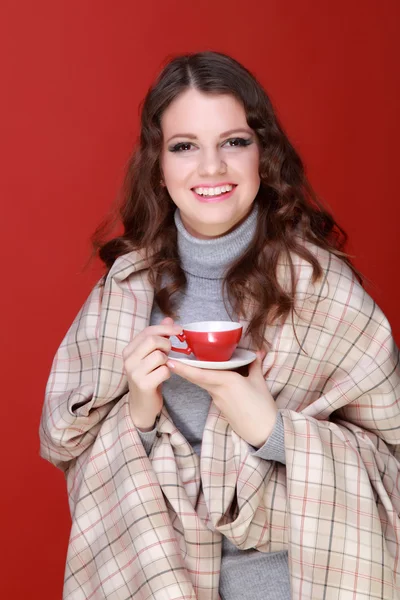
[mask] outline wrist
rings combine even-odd
[[[277,420],[278,412],[276,409],[274,416],[264,428],[255,434],[254,439],[250,444],[257,449],[260,449],[267,441],[274,430]]]
[[[141,415],[134,412],[131,407],[130,413],[133,423],[138,430],[142,432],[147,432],[153,430],[155,426],[157,420],[157,416],[153,417],[149,417],[148,415]]]
[[[141,427],[137,425],[135,425],[138,430],[143,433],[152,431],[153,430],[155,425],[154,424],[150,427]]]
[[[147,432],[153,430],[156,424],[158,419],[161,412],[160,411],[153,415],[153,411],[149,411],[149,408],[140,404],[142,403],[134,402],[131,394],[129,391],[129,410],[131,418],[135,427],[142,432]]]
[[[156,420],[156,418],[141,418],[136,415],[130,415],[132,416],[132,420],[134,424],[137,429],[143,432],[147,432],[153,430],[155,426]]]

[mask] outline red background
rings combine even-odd
[[[60,597],[70,523],[63,474],[38,457],[38,428],[44,389],[54,352],[97,277],[98,267],[81,273],[89,254],[89,236],[116,196],[131,147],[138,133],[138,105],[166,55],[210,48],[228,53],[243,62],[256,74],[270,94],[290,138],[304,158],[311,181],[349,234],[355,265],[372,281],[368,289],[390,320],[398,343],[400,338],[399,289],[399,200],[397,186],[399,153],[399,38],[397,28],[400,6],[397,0],[378,0],[321,2],[317,0],[264,0],[236,3],[231,0],[192,2],[164,0],[139,3],[132,1],[76,0],[3,0],[0,10],[1,80],[0,108],[1,128],[1,248],[2,252],[1,335],[2,393],[1,546],[1,598],[53,600]]]

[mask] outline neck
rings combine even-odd
[[[183,270],[189,274],[210,279],[222,279],[228,267],[246,251],[252,240],[256,229],[258,212],[258,206],[254,202],[251,212],[239,223],[229,231],[222,235],[214,237],[200,238],[188,231],[182,220],[179,209],[176,210],[174,216],[178,234],[178,249]]]
[[[207,240],[216,239],[220,237],[224,236],[230,233],[240,226],[248,217],[250,213],[254,210],[254,205],[252,205],[246,214],[228,230],[221,233],[218,229],[219,229],[219,225],[216,225],[211,231],[208,225],[207,233],[202,233],[201,228],[197,230],[190,225],[186,220],[184,216],[179,212],[180,218],[186,230],[189,234],[195,238],[200,239]]]

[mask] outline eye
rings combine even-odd
[[[229,144],[228,148],[229,147],[233,148],[240,147],[244,147],[249,145],[253,143],[251,139],[247,139],[239,137],[231,138],[224,143],[223,145]],[[191,150],[193,144],[186,142],[181,142],[169,148],[169,152],[181,153],[185,153]]]
[[[184,152],[188,151],[187,148],[192,146],[192,144],[190,143],[179,143],[169,149],[172,152]]]
[[[250,145],[252,142],[252,140],[251,139],[247,139],[238,137],[236,138],[232,138],[228,140],[227,140],[226,144],[231,143],[233,144],[229,147],[241,147]]]

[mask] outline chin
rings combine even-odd
[[[209,219],[211,220],[190,223],[192,235],[200,236],[205,238],[210,237],[218,237],[224,235],[234,227],[236,223],[236,219],[229,220],[213,219]]]
[[[204,206],[194,206],[180,208],[180,212],[182,220],[188,232],[195,236],[204,238],[222,236],[234,228],[237,223],[241,222],[244,218],[252,210],[253,202],[245,206],[239,206],[232,203],[226,204],[222,203],[210,204],[204,203]]]

